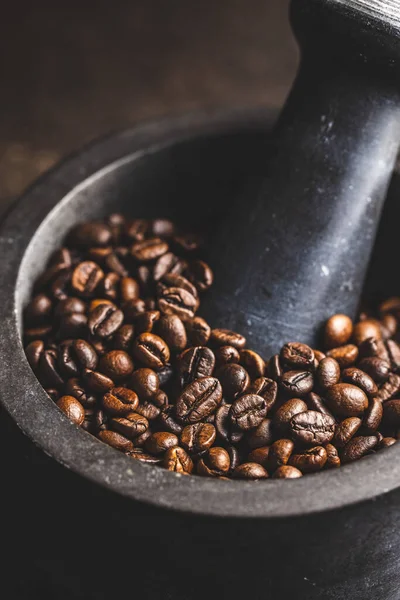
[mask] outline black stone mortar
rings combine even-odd
[[[2,467],[2,545],[6,552],[0,585],[6,598],[79,599],[139,598],[146,600],[242,599],[351,600],[397,600],[400,596],[400,444],[337,470],[288,481],[244,482],[181,476],[127,458],[69,422],[45,393],[28,365],[21,342],[21,312],[28,300],[34,280],[43,269],[48,257],[75,223],[120,211],[139,217],[168,217],[186,222],[218,223],[248,180],[262,176],[273,114],[263,111],[227,111],[217,114],[202,114],[148,124],[104,139],[69,159],[38,181],[8,214],[0,231],[0,360],[0,397],[3,408],[0,420],[0,459]],[[400,276],[396,265],[400,178],[395,174],[382,220],[368,279],[367,296],[377,299],[400,291]]]

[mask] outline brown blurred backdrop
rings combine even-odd
[[[40,0],[3,4],[0,25],[0,202],[4,203],[16,195],[40,173],[64,155],[90,140],[107,132],[151,117],[191,110],[202,107],[281,105],[296,69],[297,54],[287,21],[288,0],[127,0],[71,2]]]

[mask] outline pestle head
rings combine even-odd
[[[355,316],[384,200],[399,147],[400,137],[400,101],[398,92],[374,66],[359,69],[359,55],[352,37],[347,47],[343,40],[348,39],[348,23],[345,18],[343,29],[334,29],[337,37],[342,30],[341,46],[333,54],[324,50],[318,55],[318,37],[314,39],[313,52],[305,51],[297,79],[272,137],[270,154],[265,157],[265,172],[253,180],[223,220],[210,245],[208,258],[216,274],[214,289],[204,301],[204,314],[214,326],[231,328],[246,336],[249,346],[265,354],[273,354],[286,341],[300,340],[311,345],[316,344],[321,326],[328,317],[337,312]],[[312,6],[334,9],[342,16],[349,8],[367,11],[380,6],[381,2],[353,1],[344,3],[339,0],[313,1],[294,0],[292,17],[300,30]]]

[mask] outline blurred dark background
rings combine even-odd
[[[3,4],[0,22],[0,202],[3,206],[43,171],[66,154],[99,135],[153,117],[205,107],[281,105],[295,72],[297,55],[287,19],[288,0],[129,0],[70,2],[44,0],[26,1]]]

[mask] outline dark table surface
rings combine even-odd
[[[129,0],[72,2],[64,3],[39,0],[32,2],[26,0],[3,7],[0,22],[0,209],[41,173],[66,154],[99,135],[156,116],[193,110],[201,107],[281,105],[296,69],[297,55],[287,19],[288,0]]]

